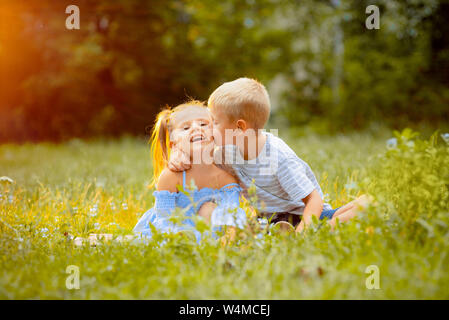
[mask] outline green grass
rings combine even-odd
[[[0,145],[0,176],[9,176],[14,183],[0,182],[0,299],[289,299],[351,299],[449,298],[449,274],[446,269],[449,262],[449,147],[441,138],[419,139],[407,130],[398,137],[398,147],[388,151],[385,142],[393,134],[388,132],[375,135],[366,133],[332,137],[309,136],[300,138],[283,136],[299,156],[309,163],[315,172],[330,203],[335,207],[348,202],[364,192],[375,196],[376,202],[357,219],[332,232],[326,227],[309,229],[305,236],[264,235],[262,239],[249,236],[232,245],[222,246],[212,239],[206,239],[199,245],[186,238],[174,235],[168,236],[163,247],[154,240],[145,244],[111,242],[94,247],[76,247],[66,234],[84,237],[91,233],[130,234],[140,215],[153,205],[152,190],[147,187],[152,174],[148,145],[140,139],[126,138],[117,141],[97,140],[86,142],[76,140],[60,145],[48,144]],[[80,271],[80,290],[66,289],[66,268],[70,265],[78,266]],[[366,268],[371,265],[379,267],[380,289],[368,290]]]

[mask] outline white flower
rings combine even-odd
[[[345,184],[345,188],[348,190],[356,189],[357,187],[357,183],[353,181],[354,182],[348,183],[350,184]]]
[[[45,238],[48,236],[47,232],[49,231],[48,228],[44,228],[40,229],[41,234],[42,232],[42,237]]]
[[[441,134],[441,136],[446,143],[449,144],[449,133],[445,133]]]
[[[391,138],[386,141],[386,145],[388,149],[395,149],[397,146],[397,139],[395,138]]]
[[[258,218],[258,221],[260,225],[260,229],[263,230],[265,229],[268,224],[268,220],[265,218]]]
[[[113,222],[112,222],[108,224],[110,225],[108,226],[113,227],[119,227],[117,223]]]
[[[414,141],[407,141],[406,144],[409,148],[413,148],[415,145]]]
[[[96,186],[99,187],[104,188],[105,184],[105,181],[101,179],[96,181]]]
[[[15,181],[10,178],[6,176],[2,176],[1,178],[0,176],[0,183],[9,184],[15,183],[13,182]]]
[[[90,212],[89,216],[94,217],[96,217],[98,212],[98,204],[94,204],[94,206],[89,210]]]

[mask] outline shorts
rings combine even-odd
[[[301,215],[294,214],[288,213],[276,213],[274,214],[266,213],[262,215],[268,219],[272,218],[271,219],[270,224],[274,224],[281,221],[289,222],[291,224],[295,227],[300,223],[301,219]],[[321,214],[319,219],[322,220],[326,218],[331,220],[335,212],[341,207],[334,209],[323,210]]]

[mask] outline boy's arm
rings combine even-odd
[[[304,202],[305,206],[302,218],[300,224],[296,227],[296,232],[302,232],[312,221],[312,216],[315,215],[319,220],[323,207],[323,201],[318,191],[315,188],[309,195],[301,200]]]
[[[168,169],[174,172],[181,172],[187,170],[191,168],[191,162],[189,156],[184,152],[175,146],[174,146],[170,153],[170,158],[167,165]],[[227,165],[225,160],[224,160],[226,156],[224,147],[214,148],[213,159],[215,164],[221,169],[232,175],[238,182],[239,180],[237,176],[230,165]]]
[[[173,147],[170,154],[170,158],[167,166],[170,171],[177,172],[184,171],[190,169],[191,165],[189,156],[185,153],[179,149],[175,147]]]
[[[323,200],[310,179],[307,176],[304,165],[295,158],[289,158],[279,162],[279,166],[277,172],[277,177],[282,187],[292,200],[301,199],[305,205],[302,218],[300,223],[296,229],[297,233],[301,231],[312,222],[312,216],[315,215],[319,220],[323,206]]]

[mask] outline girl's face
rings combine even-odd
[[[213,146],[212,121],[208,108],[197,106],[191,106],[174,113],[171,118],[172,124],[172,129],[170,135],[170,143],[173,148],[175,146],[191,156],[199,151],[205,150],[206,146]]]

